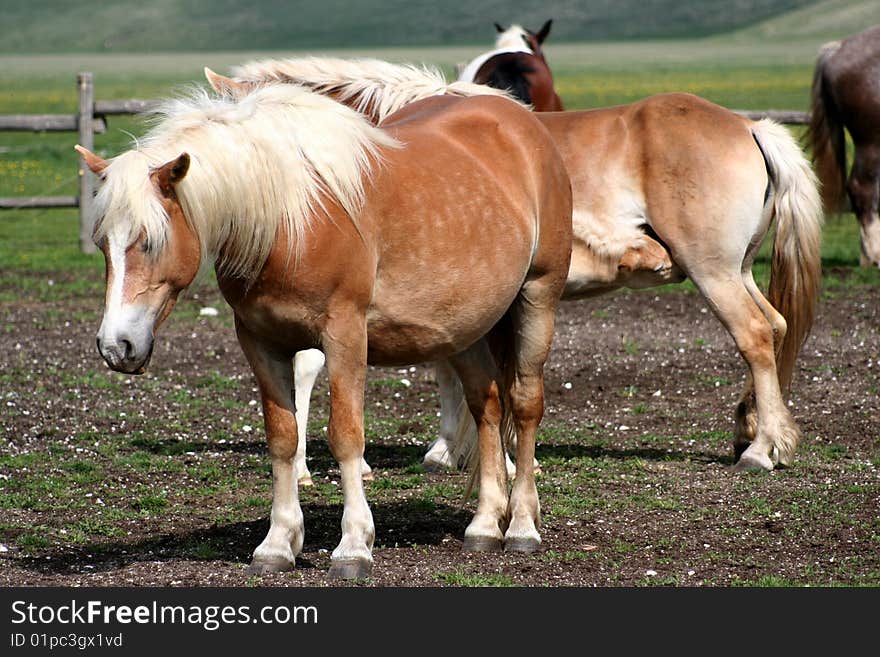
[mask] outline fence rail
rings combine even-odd
[[[72,114],[0,115],[0,131],[65,132],[79,132],[78,143],[90,150],[94,150],[94,134],[104,133],[107,128],[106,117],[111,116],[138,114],[154,107],[158,101],[137,99],[102,101],[95,101],[93,75],[89,72],[83,72],[77,75],[78,99],[78,113]],[[80,249],[86,253],[91,253],[96,250],[91,238],[92,228],[90,211],[95,191],[94,175],[80,157],[78,171],[80,183],[79,196],[0,197],[0,209],[78,207],[80,218]],[[809,121],[809,114],[804,112],[781,110],[734,110],[740,114],[754,120],[769,118],[781,123],[793,125],[806,125]]]

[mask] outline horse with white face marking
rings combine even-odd
[[[495,23],[498,34],[494,49],[478,56],[466,64],[459,75],[459,81],[479,84],[506,91],[522,102],[530,106],[536,111],[560,111],[564,109],[562,102],[555,90],[553,76],[541,47],[551,31],[552,20],[548,20],[536,33],[515,24],[506,29]]]
[[[599,295],[622,287],[643,288],[691,278],[734,339],[750,371],[735,413],[734,451],[738,469],[765,469],[791,463],[801,435],[784,402],[796,358],[815,317],[821,271],[820,246],[822,216],[815,176],[791,135],[781,126],[767,120],[754,122],[690,94],[662,94],[628,105],[597,110],[535,114],[557,143],[572,181],[574,205],[572,265],[563,298],[574,299]],[[233,80],[206,70],[212,85],[234,96],[243,94],[265,82],[283,80],[304,84],[360,110],[379,125],[386,114],[413,101],[416,94],[498,93],[484,86],[445,85],[439,72],[373,60],[313,60],[272,60],[236,67]],[[473,442],[474,432],[455,372],[443,362],[436,364],[441,393],[441,434],[424,458],[426,467],[457,467]],[[773,220],[776,225],[768,300],[757,288],[750,266]]]
[[[329,445],[340,465],[344,503],[341,541],[332,554],[331,577],[364,577],[371,571],[374,525],[362,484],[364,386],[367,363],[394,365],[447,358],[461,379],[480,437],[480,494],[476,513],[465,534],[465,549],[534,550],[539,543],[539,506],[532,468],[522,469],[508,494],[499,427],[510,416],[517,429],[522,460],[532,463],[535,431],[543,411],[543,367],[553,334],[555,311],[569,265],[571,242],[571,194],[567,174],[549,135],[527,110],[503,98],[433,98],[411,105],[377,129],[361,115],[328,98],[294,85],[271,85],[236,100],[201,96],[166,104],[155,127],[137,147],[108,162],[82,148],[77,149],[101,180],[94,235],[107,263],[107,295],[97,346],[110,368],[127,373],[142,373],[149,362],[156,331],[206,259],[214,264],[220,289],[234,313],[237,337],[258,382],[273,473],[273,498],[269,533],[254,552],[251,568],[256,572],[291,568],[302,547],[304,530],[293,463],[299,443],[291,361],[298,352],[319,347],[325,356],[330,380]]]

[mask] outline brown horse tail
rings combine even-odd
[[[845,198],[846,170],[846,145],[843,125],[836,106],[825,83],[825,67],[831,56],[842,46],[840,41],[826,44],[821,48],[814,71],[811,94],[811,116],[805,139],[812,153],[812,161],[821,184],[821,193],[824,208],[830,212],[842,211]]]
[[[515,355],[512,348],[515,338],[513,322],[509,310],[495,326],[487,336],[489,346],[499,371],[498,382],[500,387],[499,394],[501,402],[502,413],[500,425],[501,447],[503,454],[512,449],[516,438],[515,425],[513,419],[511,392],[515,377]],[[463,500],[467,500],[475,488],[478,480],[480,460],[479,438],[472,443],[466,462],[466,467],[469,472]]]
[[[795,360],[812,327],[817,309],[821,277],[821,240],[823,215],[816,177],[803,153],[790,133],[783,126],[765,119],[752,125],[752,133],[763,155],[771,183],[771,193],[776,225],[769,288],[769,301],[785,318],[787,325],[786,334],[777,352],[777,368],[781,391],[786,394],[790,385]]]

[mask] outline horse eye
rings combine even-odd
[[[143,240],[140,245],[141,252],[144,253],[148,253],[151,249],[149,242],[147,240]]]

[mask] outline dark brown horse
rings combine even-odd
[[[522,102],[531,105],[535,111],[560,111],[564,109],[561,100],[555,91],[553,77],[540,46],[549,34],[553,19],[546,21],[537,34],[518,25],[513,25],[506,29],[495,23],[499,35],[496,41],[495,49],[479,56],[466,65],[459,76],[460,81],[473,82],[508,91]]]
[[[822,47],[815,69],[812,91],[812,117],[807,137],[812,148],[814,165],[822,184],[823,201],[827,211],[841,211],[846,192],[860,225],[860,261],[863,266],[880,266],[880,217],[877,212],[880,201],[880,25],[840,41],[832,42]],[[854,162],[847,180],[846,143],[844,129],[848,130],[854,145]]]

